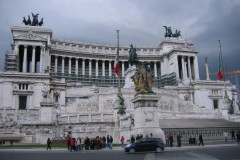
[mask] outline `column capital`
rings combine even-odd
[[[27,49],[28,45],[23,45],[25,49],[26,47]]]
[[[68,57],[70,61],[73,57]]]

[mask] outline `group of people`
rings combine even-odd
[[[173,147],[173,143],[174,141],[172,132],[171,134],[166,134],[165,136],[166,142],[166,146],[168,146]],[[182,141],[181,139],[182,137],[180,133],[177,133],[177,147],[181,147],[182,145]],[[189,140],[189,144],[197,144],[196,138],[194,137],[195,138],[190,137]],[[204,146],[203,139],[203,137],[200,133],[199,138],[199,147],[200,145]]]
[[[236,140],[236,141],[239,147],[240,143],[240,129],[236,134],[234,130],[231,131],[231,136],[232,140]],[[225,141],[226,141],[226,140],[225,139]]]
[[[88,150],[102,149],[105,148],[112,149],[113,139],[113,137],[108,135],[107,136],[107,137],[104,136],[100,137],[98,136],[94,138],[85,137],[87,138],[80,137],[76,138],[67,138],[66,142],[68,150],[71,152],[73,151]],[[143,138],[149,138],[153,137],[153,134],[151,133],[148,135],[147,133],[144,137],[142,134],[139,134],[135,137],[133,134],[131,137],[129,141],[131,142],[129,143],[134,143],[134,142],[139,140]],[[168,146],[173,147],[174,138],[172,133],[165,135],[166,143],[167,148]],[[231,136],[232,140],[236,140],[236,141],[239,147],[240,144],[240,131],[238,131],[235,135],[235,133],[232,129],[231,134]],[[177,140],[177,147],[181,147],[181,139],[182,137],[180,133],[178,133],[176,138]],[[199,145],[200,147],[200,145],[204,146],[203,137],[200,133],[198,140],[199,140],[198,146]],[[190,137],[189,140],[189,144],[197,144],[197,141],[195,137],[194,138]],[[51,151],[51,144],[52,142],[49,137],[47,140],[47,150],[50,149]],[[124,140],[125,142],[124,136],[121,136],[120,141],[122,148],[124,148]]]
[[[76,138],[67,138],[66,142],[68,149],[71,153],[72,151],[89,150],[96,150],[106,148],[112,149],[113,137],[108,135],[107,136],[106,138],[105,136],[101,137],[98,136],[94,138],[85,137],[87,138],[80,137]]]

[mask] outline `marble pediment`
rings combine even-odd
[[[45,38],[37,34],[32,32],[33,31],[29,31],[29,32],[22,34],[14,36],[13,39],[24,40],[39,41],[47,41],[47,38]]]

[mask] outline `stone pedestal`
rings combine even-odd
[[[165,143],[165,137],[164,133],[160,127],[159,123],[159,119],[157,113],[157,104],[160,97],[156,96],[156,94],[152,93],[149,93],[145,94],[139,94],[135,96],[132,100],[132,101],[134,104],[134,110],[135,108],[134,115],[134,125],[131,133],[135,135],[140,134],[141,134],[145,137],[147,134],[150,138],[150,133],[152,133],[154,138],[162,138],[164,141]]]
[[[40,117],[41,123],[53,123],[53,116],[55,116],[53,110],[53,103],[44,102],[40,102],[41,110],[41,119]]]

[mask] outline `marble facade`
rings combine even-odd
[[[119,122],[118,130],[119,134],[128,137],[131,135],[132,128],[130,120],[130,115],[136,114],[132,100],[135,94],[134,87],[129,76],[132,75],[134,70],[128,64],[128,46],[120,46],[120,71],[122,92],[125,102],[127,115],[118,117],[114,109],[116,101],[118,89],[117,84],[118,79],[114,73],[113,69],[114,59],[117,48],[115,45],[105,45],[77,42],[55,39],[53,37],[51,29],[33,26],[16,26],[11,28],[13,37],[12,48],[12,54],[17,55],[17,70],[13,71],[6,70],[0,73],[0,138],[8,133],[16,137],[20,137],[17,142],[24,143],[45,143],[47,137],[54,139],[64,139],[69,133],[74,137],[82,136],[81,137],[89,136],[90,137],[111,135],[116,134],[116,126]],[[199,80],[199,74],[197,52],[190,41],[183,39],[169,38],[165,38],[157,46],[151,47],[137,47],[137,53],[140,61],[148,61],[154,75],[156,83],[161,77],[171,74],[175,72],[177,85],[166,85],[162,87],[155,84],[153,90],[159,98],[154,114],[155,119],[152,125],[156,125],[162,119],[225,119],[229,121],[239,122],[240,120],[236,87],[229,82],[206,80]],[[224,99],[225,90],[230,100],[233,100],[234,114],[228,114],[228,105],[224,104]],[[115,137],[115,142],[120,141]]]

